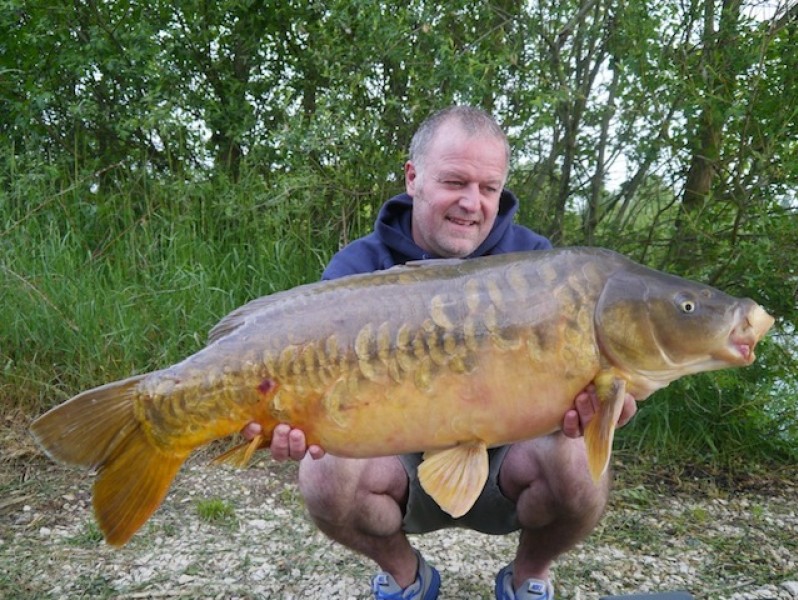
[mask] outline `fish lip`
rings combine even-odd
[[[748,335],[741,335],[734,331],[729,335],[727,343],[714,353],[710,355],[713,359],[729,365],[740,366],[747,366],[753,363],[756,357],[754,350],[758,340],[752,336]]]
[[[718,357],[733,364],[746,365],[752,364],[756,358],[754,351],[758,343],[765,335],[774,323],[774,318],[765,311],[760,305],[752,303],[741,307],[738,312],[740,316],[737,324],[731,332],[727,346],[720,352]],[[742,313],[746,307],[746,313]]]
[[[747,316],[748,323],[750,324],[752,331],[755,336],[757,341],[762,339],[774,324],[776,319],[767,313],[761,305],[756,304]]]

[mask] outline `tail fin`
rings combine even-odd
[[[161,453],[154,449],[141,429],[137,428],[120,441],[113,453],[100,468],[94,486],[93,504],[96,518],[108,544],[120,546],[126,543],[139,528],[143,525],[162,502],[177,472],[187,457]]]
[[[589,469],[593,480],[597,483],[608,467],[616,426],[625,398],[625,381],[608,373],[597,376],[594,381],[600,406],[585,430],[585,440]]]
[[[174,477],[187,456],[163,453],[153,446],[135,415],[134,397],[141,375],[89,390],[54,408],[32,423],[31,432],[50,457],[58,461],[97,469],[98,475],[94,487],[94,505],[96,517],[108,543],[115,545],[123,545],[150,516],[162,501]]]

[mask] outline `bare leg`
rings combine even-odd
[[[326,455],[317,461],[306,457],[300,464],[299,487],[311,516],[321,531],[337,542],[372,559],[385,571],[391,574],[401,587],[407,587],[416,579],[418,564],[416,555],[402,530],[403,508],[407,502],[408,482],[406,473],[397,456],[368,459],[348,459]]]
[[[550,566],[556,558],[587,537],[600,520],[607,503],[609,486],[607,475],[596,486],[588,472],[583,438],[571,439],[559,433],[513,445],[505,458],[499,477],[500,486],[504,494],[517,503],[518,515],[522,528],[513,570],[514,584],[517,589],[527,578],[548,579]]]

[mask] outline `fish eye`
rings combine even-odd
[[[681,312],[687,314],[695,312],[697,308],[697,304],[696,300],[691,297],[686,297],[682,296],[679,298],[677,298],[677,303]]]

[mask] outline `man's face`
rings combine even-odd
[[[412,233],[415,243],[430,254],[440,257],[464,257],[470,255],[487,237],[496,219],[501,192],[506,179],[507,167],[503,140],[494,137],[481,135],[471,137],[454,121],[441,125],[428,147],[420,172],[410,160],[405,166],[406,191],[413,199]]]

